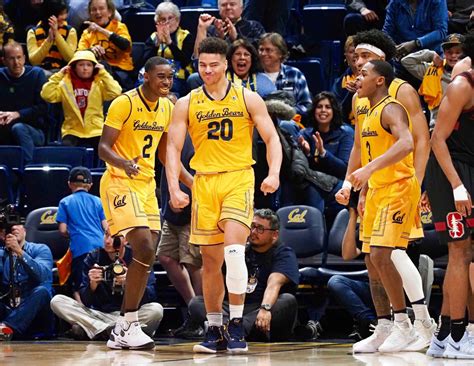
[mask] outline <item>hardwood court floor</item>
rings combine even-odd
[[[158,342],[154,351],[122,351],[108,350],[104,343],[92,342],[45,341],[43,342],[22,342],[0,343],[0,366],[40,366],[47,365],[74,366],[85,365],[89,366],[156,365],[166,366],[171,365],[188,366],[192,365],[225,366],[291,366],[295,365],[320,366],[349,366],[353,365],[384,366],[437,366],[474,365],[474,361],[460,360],[439,360],[430,358],[421,353],[376,354],[370,355],[350,355],[350,344],[320,343],[283,343],[273,344],[251,343],[249,347],[249,352],[242,355],[229,355],[225,354],[211,355],[197,355],[192,353],[192,343],[182,343],[172,345]]]

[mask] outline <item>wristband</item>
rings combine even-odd
[[[454,189],[453,190],[454,200],[457,201],[467,201],[468,199],[468,193],[466,189],[463,184],[462,184]]]
[[[347,189],[351,190],[352,189],[352,185],[350,181],[346,180],[345,179],[341,188],[342,189]]]

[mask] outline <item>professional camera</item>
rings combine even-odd
[[[120,276],[126,273],[125,267],[121,262],[119,258],[119,251],[121,243],[121,237],[115,237],[113,242],[113,246],[115,250],[115,258],[114,262],[107,266],[103,266],[102,268],[104,281],[112,285],[112,293],[123,293],[123,285],[115,285],[115,277]]]
[[[22,220],[19,214],[16,210],[14,205],[8,204],[4,204],[5,200],[0,203],[0,229],[5,230],[5,235],[11,233],[12,226],[23,224]]]

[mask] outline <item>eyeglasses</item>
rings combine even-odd
[[[161,24],[167,23],[173,21],[177,19],[175,16],[169,16],[167,17],[159,17],[157,23],[155,24],[158,24],[163,23]]]
[[[277,229],[265,228],[261,225],[257,225],[253,223],[252,223],[250,227],[251,232],[252,231],[255,230],[258,232],[256,233],[262,234],[266,231],[274,231]]]

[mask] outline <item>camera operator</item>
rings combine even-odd
[[[107,340],[120,314],[127,269],[132,260],[132,251],[130,247],[125,245],[125,239],[121,237],[112,238],[108,232],[104,237],[104,247],[96,250],[88,254],[84,261],[82,282],[79,291],[82,304],[71,298],[63,295],[56,295],[51,301],[51,308],[56,315],[72,325],[70,335],[77,340]],[[151,270],[138,314],[139,322],[146,325],[142,330],[148,335],[152,337],[158,327],[163,316],[163,307],[158,303],[152,301],[156,298],[155,287],[155,276]]]
[[[27,338],[51,334],[53,319],[49,305],[52,295],[52,276],[53,260],[51,251],[47,245],[28,242],[25,240],[26,231],[23,225],[13,225],[9,234],[4,228],[0,229],[0,268],[2,301],[0,303],[0,340],[8,340],[12,338]]]

